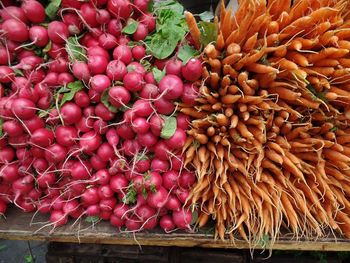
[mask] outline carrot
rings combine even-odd
[[[323,153],[326,158],[330,160],[340,161],[343,162],[348,163],[350,162],[350,158],[336,151],[328,149],[324,149],[322,153]]]
[[[301,41],[299,40],[301,39],[296,39],[292,40],[290,44],[287,47],[288,50],[292,50],[299,51],[303,48],[303,45]]]
[[[246,64],[246,69],[253,72],[263,74],[273,73],[277,73],[278,71],[278,69],[272,67],[257,63],[252,63],[247,65]],[[254,94],[249,94],[252,95]]]
[[[253,140],[254,138],[253,134],[249,132],[249,131],[244,123],[240,121],[238,121],[237,125],[237,129],[241,135],[243,137],[249,140]]]
[[[302,68],[306,73],[312,75],[328,77],[332,75],[335,71],[334,67],[328,66],[326,67],[316,67]]]
[[[288,12],[283,11],[280,15],[277,20],[280,29],[286,27],[290,22],[292,18]]]
[[[283,162],[283,158],[273,150],[270,149],[269,151],[265,151],[265,154],[268,159],[276,163],[281,165]]]
[[[265,51],[263,47],[261,50],[257,51],[253,54],[248,54],[245,56],[234,65],[234,67],[236,70],[240,70],[246,65],[252,65],[250,64],[255,63],[258,61],[265,55]]]
[[[210,83],[211,87],[217,89],[219,85],[218,86],[220,79],[220,77],[218,73],[214,72],[210,72]]]
[[[213,44],[209,44],[205,47],[204,52],[208,57],[208,58],[215,59],[220,55],[220,53],[217,49]]]
[[[232,65],[239,61],[242,58],[243,54],[241,53],[234,53],[226,57],[222,60],[222,64],[225,65]]]
[[[343,28],[345,29],[340,29],[335,35],[337,36],[339,40],[343,40],[348,39],[350,38],[350,29],[348,28]]]
[[[319,67],[335,67],[339,65],[341,63],[336,59],[322,59],[324,60],[316,61],[314,64],[314,66]]]
[[[269,88],[268,90],[270,94],[278,94],[280,98],[290,101],[293,101],[299,99],[301,95],[301,93],[295,92],[283,87],[272,87],[274,88]]]
[[[282,166],[286,169],[297,178],[300,179],[302,179],[303,182],[305,179],[303,174],[288,157],[284,156],[282,156],[283,162]]]
[[[277,21],[272,21],[268,24],[267,31],[267,35],[279,33],[279,25]]]
[[[339,48],[344,49],[348,49],[349,51],[350,47],[350,41],[345,40],[342,40],[338,41],[338,44]]]
[[[238,101],[242,96],[240,95],[234,95],[228,94],[222,97],[221,98],[221,102],[228,105],[231,105]]]
[[[200,36],[201,34],[196,22],[196,21],[192,13],[185,11],[184,13],[185,17],[189,30],[190,34],[192,37],[194,44],[195,48],[198,49],[200,48]]]
[[[237,115],[232,115],[230,121],[230,129],[233,129],[237,127],[239,118],[238,117]]]
[[[223,35],[221,29],[217,37],[217,39],[215,45],[216,50],[219,50],[220,51],[224,49],[225,45],[225,43]]]
[[[338,59],[338,60],[341,66],[345,68],[349,68],[350,66],[350,59],[348,58],[342,58]]]
[[[256,33],[248,39],[247,40],[243,46],[242,49],[242,51],[247,52],[253,49],[254,49],[255,46],[257,42],[258,37],[258,33]]]
[[[206,117],[208,115],[204,112],[199,112],[193,108],[181,108],[180,111],[185,114],[197,119],[202,119]]]
[[[237,53],[240,53],[241,51],[241,46],[235,43],[231,43],[226,49],[227,54],[230,55]]]

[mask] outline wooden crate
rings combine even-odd
[[[55,241],[60,242],[100,244],[134,245],[149,246],[160,246],[167,247],[171,246],[184,247],[226,248],[235,249],[249,249],[250,245],[246,241],[238,239],[234,243],[227,241],[214,240],[212,232],[206,230],[196,233],[188,233],[179,231],[170,234],[166,234],[161,230],[144,231],[134,235],[119,232],[107,222],[102,222],[93,226],[83,221],[76,224],[74,228],[69,224],[53,230],[52,226],[40,229],[44,224],[39,224],[29,225],[34,214],[26,214],[16,209],[9,209],[6,218],[0,218],[0,239],[23,240]],[[281,235],[280,239],[272,245],[267,244],[266,249],[271,248],[275,250],[305,250],[334,251],[350,251],[350,241],[346,239],[330,235],[326,238],[314,240],[294,240],[287,236]],[[32,222],[48,222],[48,216],[37,214]],[[255,249],[263,248],[258,246]]]

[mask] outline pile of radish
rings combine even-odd
[[[52,1],[46,8],[37,0],[25,0],[19,6],[17,1],[2,1],[0,29],[0,187],[0,214],[4,214],[8,205],[13,204],[25,212],[47,213],[53,227],[66,224],[69,218],[76,219],[84,218],[90,222],[109,220],[112,225],[128,231],[137,231],[154,228],[158,225],[167,232],[176,229],[189,229],[193,218],[192,209],[186,204],[191,186],[195,183],[196,178],[194,172],[184,169],[181,151],[186,141],[186,130],[189,125],[189,117],[182,113],[177,113],[177,103],[193,104],[198,94],[198,80],[201,76],[201,63],[196,57],[184,62],[177,58],[177,51],[183,43],[179,42],[175,51],[166,59],[157,59],[148,51],[144,40],[155,30],[157,18],[148,11],[149,0],[96,0],[84,1],[72,0]]]

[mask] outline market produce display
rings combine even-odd
[[[216,221],[216,237],[234,239],[237,232],[243,239],[255,244],[263,240],[272,242],[278,239],[283,229],[288,229],[294,238],[315,238],[338,234],[350,237],[350,185],[349,181],[350,147],[349,143],[350,95],[350,77],[349,64],[350,38],[349,1],[278,0],[266,1],[240,0],[236,13],[222,4],[217,25],[217,40],[204,47],[203,84],[200,88],[200,96],[195,105],[181,105],[181,111],[194,118],[184,150],[186,166],[195,168],[198,181],[191,192],[192,203],[200,207],[199,226],[204,226],[210,217]],[[196,25],[193,15],[187,13],[186,18],[195,43],[203,36]]]
[[[185,20],[183,7],[175,1],[151,2],[147,0],[98,0],[90,1],[66,0],[52,0],[46,7],[36,0],[27,0],[20,3],[13,1],[3,1],[1,10],[0,85],[0,214],[4,214],[9,203],[26,212],[34,212],[33,221],[36,213],[48,213],[50,222],[43,226],[54,228],[67,223],[69,218],[95,223],[101,220],[109,220],[111,224],[125,231],[139,231],[159,226],[167,232],[176,229],[189,229],[192,222],[192,209],[185,204],[191,187],[195,181],[195,173],[183,167],[181,150],[187,138],[186,131],[190,122],[188,116],[177,112],[177,102],[193,103],[198,93],[198,80],[201,76],[201,62],[192,56],[198,53],[192,46],[190,38],[186,38],[188,30]],[[192,64],[197,66],[193,75]]]

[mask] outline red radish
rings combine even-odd
[[[104,33],[100,35],[98,39],[99,43],[100,46],[107,50],[114,48],[117,44],[117,38],[111,34],[107,33]]]
[[[148,219],[155,216],[156,214],[156,210],[153,208],[147,205],[142,205],[138,207],[137,208],[135,212],[135,213],[139,219],[143,222],[144,222]]]
[[[148,132],[141,134],[142,133],[138,133],[138,140],[140,144],[141,145],[149,148],[156,144],[158,139],[152,132]]]
[[[117,107],[121,107],[129,103],[131,96],[128,90],[126,89],[122,86],[115,86],[111,88],[108,93],[109,97],[109,101],[113,106]]]
[[[14,158],[15,157],[15,153],[13,149],[14,148],[8,147],[10,146],[6,146],[2,148],[1,147],[0,156],[0,164],[11,162]]]
[[[10,62],[12,62],[13,58],[13,54],[8,52],[6,48],[0,46],[0,65],[6,65]],[[2,97],[1,95],[0,97]]]
[[[2,24],[2,28],[1,28],[7,38],[10,40],[18,42],[23,42],[27,41],[29,37],[29,33],[26,25],[22,22],[12,18],[5,20]]]
[[[113,51],[113,57],[115,60],[119,60],[126,64],[126,65],[130,63],[132,60],[132,52],[130,48],[126,45],[118,45]]]
[[[90,83],[91,88],[95,89],[96,91],[101,93],[108,88],[111,84],[111,82],[109,78],[105,75],[96,75],[91,78]]]
[[[40,23],[44,22],[46,16],[44,7],[42,6],[40,2],[33,0],[26,0],[22,3],[21,7],[25,14],[28,20],[33,23]]]
[[[89,205],[86,209],[85,211],[86,215],[91,216],[98,216],[100,213],[100,209],[99,205],[95,204],[91,205]]]
[[[133,33],[133,37],[134,41],[140,41],[144,40],[147,36],[149,32],[148,29],[147,25],[143,24],[144,23],[139,23],[137,28],[134,34]]]
[[[68,219],[67,215],[62,211],[60,210],[55,210],[51,212],[50,216],[50,220],[53,224],[56,227],[64,225],[67,223]]]
[[[147,133],[150,127],[150,125],[148,121],[144,118],[140,117],[136,117],[132,122],[132,127],[134,131],[138,134],[143,134]]]
[[[181,203],[176,196],[172,195],[170,195],[166,204],[165,205],[166,208],[173,211],[176,211],[180,209],[182,205]]]
[[[147,83],[148,84],[145,84],[140,93],[140,97],[146,99],[154,99],[159,95],[159,91],[157,86],[156,85]]]
[[[76,200],[70,200],[65,203],[64,204],[62,209],[63,211],[66,215],[70,215],[74,213],[77,209],[78,210],[80,205],[78,201]]]
[[[177,122],[177,127],[183,130],[187,130],[189,126],[190,121],[190,117],[188,115],[181,113],[179,113],[176,118]]]
[[[50,187],[51,186],[55,183],[56,179],[56,178],[54,173],[47,172],[42,173],[44,174],[39,174],[36,181],[39,187],[44,188]]]
[[[110,121],[115,117],[115,113],[111,112],[103,103],[98,103],[95,108],[95,112],[96,116],[100,118],[104,121]],[[108,128],[106,124],[104,128]],[[102,129],[104,130],[106,129]]]
[[[101,144],[97,151],[97,155],[99,156],[102,161],[108,161],[114,157],[115,155],[113,148],[109,143],[104,143],[102,144]]]
[[[192,219],[192,213],[190,210],[183,208],[177,211],[173,211],[172,217],[173,221],[178,228],[183,229],[189,229]]]
[[[145,55],[146,54],[146,50],[143,46],[139,45],[138,45],[132,48],[132,54],[133,58],[137,60],[141,60]]]
[[[98,11],[97,9],[96,20],[100,25],[107,24],[111,19],[110,14],[107,10],[103,9],[99,9]]]
[[[144,187],[143,176],[138,175],[131,179],[132,183],[132,184],[137,193],[141,193],[143,191]]]
[[[88,59],[88,68],[92,75],[93,74],[101,74],[105,72],[106,71],[109,60],[104,56],[95,55],[93,56],[89,56]]]
[[[23,98],[18,98],[14,100],[12,104],[12,111],[16,117],[26,120],[33,118],[35,115],[36,110],[35,108],[35,104],[30,100]]]
[[[126,192],[126,188],[128,187],[128,180],[121,174],[117,174],[119,175],[112,176],[110,180],[110,185],[111,189],[115,192]]]
[[[114,193],[110,186],[111,185],[106,184],[105,185],[101,185],[98,189],[98,192],[100,199],[106,199],[110,198],[114,196]]]
[[[43,26],[32,26],[29,30],[29,37],[31,41],[33,41],[34,44],[39,47],[45,47],[48,43],[49,39],[47,31]]]
[[[146,189],[148,190],[155,191],[161,188],[162,188],[163,181],[162,176],[157,172],[153,171],[145,175],[145,181],[144,181]]]
[[[74,78],[72,74],[65,72],[67,73],[63,73],[59,74],[58,79],[58,84],[64,86],[65,86],[69,83],[73,82],[74,80]]]
[[[176,99],[180,97],[182,95],[183,91],[183,84],[181,80],[178,76],[174,75],[167,75],[163,77],[159,83],[159,89],[161,93],[165,92],[164,98],[169,99]]]
[[[179,186],[185,189],[190,189],[188,188],[192,187],[195,182],[196,178],[195,174],[192,172],[187,171],[183,171],[180,175],[179,180]]]
[[[102,139],[100,135],[93,131],[89,131],[91,132],[84,133],[81,137],[79,143],[80,146],[82,151],[89,154],[90,153],[94,152],[100,145],[102,143]]]
[[[154,135],[159,137],[161,133],[161,131],[165,122],[163,118],[156,114],[152,116],[150,120],[150,128],[152,132]]]
[[[90,178],[92,174],[92,167],[90,163],[86,161],[75,161],[71,167],[70,169],[71,171],[71,177],[75,180],[86,180]]]
[[[122,203],[120,203],[116,205],[113,211],[113,214],[119,218],[124,219],[128,217],[128,212],[130,209],[131,208],[127,205]]]
[[[58,126],[55,131],[56,139],[59,144],[63,146],[69,147],[74,145],[75,143],[76,145],[76,139],[78,135],[77,129],[75,127],[71,126]]]
[[[174,103],[169,100],[168,100],[163,97],[158,97],[154,102],[154,106],[156,110],[159,114],[169,115],[170,114],[175,110],[175,106]]]
[[[175,229],[175,224],[171,216],[167,215],[164,215],[160,220],[160,227],[166,232],[168,232]]]
[[[166,203],[168,199],[168,193],[166,189],[162,187],[161,187],[154,192],[149,193],[148,197],[147,198],[147,204],[151,207],[158,209],[162,208]]]
[[[7,83],[12,82],[15,76],[14,72],[10,67],[6,66],[0,66],[0,83]]]
[[[171,163],[171,169],[177,171],[183,170],[182,169],[184,165],[184,161],[182,156],[181,155],[177,155],[173,157],[172,156]]]
[[[93,127],[95,131],[96,132],[101,134],[101,135],[106,133],[108,128],[108,123],[106,121],[99,119],[94,122]]]
[[[168,160],[169,158],[169,149],[165,142],[161,140],[162,141],[158,141],[156,145],[154,146],[154,150],[155,156],[159,159],[164,160]]]
[[[78,91],[74,96],[74,101],[76,105],[82,108],[85,108],[89,106],[90,104],[90,99],[88,95],[85,91],[81,90],[82,91]]]
[[[146,73],[144,78],[146,82],[146,83],[153,84],[155,85],[156,83],[154,76],[152,72],[147,72],[149,73]]]
[[[148,32],[152,32],[155,29],[156,25],[156,19],[152,14],[148,13],[144,13],[139,19],[139,21],[143,23],[147,27],[148,31]]]
[[[132,12],[132,8],[130,2],[127,0],[108,0],[107,4],[107,8],[108,10],[114,17],[119,18],[126,19],[130,16]]]
[[[51,48],[48,52],[49,56],[54,59],[61,58],[59,57],[67,58],[67,56],[68,56],[63,44],[64,43],[60,44],[53,42],[52,43]],[[50,39],[50,34],[49,37]]]
[[[167,76],[168,75],[175,75],[179,77],[181,77],[181,73],[182,63],[180,60],[176,59],[172,59],[170,60],[169,60],[165,67]]]
[[[97,10],[92,4],[88,3],[85,3],[81,5],[80,10],[81,15],[86,22],[90,27],[97,27],[99,24],[96,19],[97,15]]]
[[[201,77],[202,73],[202,67],[201,62],[200,60],[196,58],[192,58],[183,66],[181,72],[182,72],[182,76],[187,80],[192,82],[197,80]]]
[[[120,125],[116,128],[117,133],[121,138],[129,140],[133,139],[135,136],[135,132],[134,134],[132,127],[125,123]]]
[[[55,60],[51,61],[50,60],[49,68],[51,72],[55,72],[60,73],[67,72],[68,67],[67,66],[67,61],[63,58],[61,57]]]
[[[111,213],[112,215],[112,212],[117,202],[117,199],[113,197],[107,198],[103,198],[103,200],[101,196],[100,197],[101,199],[99,203],[100,209],[102,211],[107,211]],[[111,190],[113,194],[115,193]]]
[[[167,189],[173,189],[177,188],[179,176],[179,173],[176,171],[171,170],[166,172],[163,175],[163,186]]]
[[[62,161],[66,158],[67,154],[67,149],[64,147],[58,144],[52,144],[46,149],[45,154],[45,158],[48,162],[53,163],[58,163]]]
[[[187,137],[186,136],[186,132],[183,130],[179,128],[177,128],[174,134],[170,138],[165,141],[167,146],[171,149],[181,149],[184,145],[186,141]]]
[[[120,36],[121,32],[123,27],[121,21],[118,19],[114,19],[110,20],[107,26],[107,29],[108,33],[109,33],[116,37]]]
[[[58,21],[54,21],[49,23],[47,31],[48,31],[48,35],[51,41],[57,44],[63,44],[68,39],[69,35],[69,33],[67,25],[65,23]]]
[[[125,226],[126,226],[128,230],[132,231],[136,231],[140,230],[141,226],[142,226],[142,222],[138,219],[136,215],[135,215],[131,217],[127,220],[126,221]]]
[[[77,14],[73,13],[64,13],[62,17],[62,21],[67,25],[69,33],[72,35],[76,35],[80,34],[83,28],[82,25],[81,20]]]
[[[52,131],[45,128],[41,128],[37,129],[33,132],[31,137],[31,141],[33,144],[38,145],[42,147],[46,147],[50,145],[54,142],[54,134]]]
[[[90,70],[88,65],[84,62],[77,61],[73,63],[72,72],[75,77],[80,80],[82,80],[86,82],[89,80],[90,76]]]
[[[109,59],[109,55],[107,51],[99,46],[92,46],[94,47],[90,47],[87,49],[87,53],[88,57],[97,56],[102,56],[106,58],[108,61]]]
[[[41,200],[39,205],[38,206],[38,211],[41,213],[49,213],[51,210],[51,200],[50,200],[47,198]]]
[[[169,165],[168,161],[164,160],[159,160],[161,159],[154,158],[151,162],[151,167],[152,171],[160,172],[164,172],[168,170],[169,169]]]
[[[8,6],[0,10],[0,14],[3,20],[14,19],[22,21],[23,23],[27,23],[28,21],[24,11],[22,8],[15,6]]]
[[[141,148],[141,145],[137,142],[139,141],[133,140],[124,140],[122,148],[123,146],[124,154],[127,156],[132,156],[136,155],[140,152]]]
[[[125,65],[122,61],[118,60],[111,60],[107,66],[106,71],[107,76],[112,80],[118,81],[122,80],[127,73],[127,70]]]
[[[83,205],[87,206],[97,204],[100,200],[98,193],[98,189],[95,187],[90,187],[85,190],[86,191],[82,194],[81,198],[81,202],[82,200]]]
[[[95,167],[93,162],[92,161],[94,156],[90,158],[90,161],[94,169],[98,171],[93,175],[93,177],[96,181],[97,184],[104,185],[109,183],[110,179],[110,175],[106,169],[101,167]],[[106,167],[106,165],[103,166]],[[98,168],[100,169],[95,169]]]
[[[186,189],[181,189],[179,188],[175,190],[175,192],[177,196],[181,203],[185,204],[189,196],[189,191]]]
[[[4,132],[9,136],[12,137],[16,137],[22,135],[24,132],[22,125],[16,120],[9,120],[4,122],[2,127]]]
[[[114,227],[122,228],[120,227],[124,226],[125,222],[125,219],[121,219],[118,217],[114,215],[111,215],[110,220],[111,225],[116,226]]]
[[[8,182],[13,182],[18,179],[20,175],[19,176],[18,168],[19,168],[18,164],[12,163],[11,164],[7,164],[2,167],[1,168],[1,177],[4,181],[5,182],[10,183]]]
[[[113,128],[109,128],[107,132],[106,133],[106,138],[108,142],[112,147],[116,147],[118,144],[120,140],[119,135],[118,135],[116,130]]]
[[[67,102],[62,106],[61,111],[60,113],[62,117],[65,124],[69,125],[73,124],[77,122],[81,119],[82,115],[82,112],[79,106],[75,105],[77,104],[71,102]]]
[[[150,102],[150,101],[142,99],[139,99],[134,102],[132,110],[135,114],[141,117],[147,117],[151,115],[154,111]]]
[[[37,115],[33,115],[35,116],[30,119],[24,120],[23,120],[25,127],[32,133],[36,130],[40,128],[44,128],[45,126],[44,120],[38,116]]]
[[[197,99],[199,95],[199,88],[193,84],[185,83],[183,87],[184,89],[181,98],[181,100],[185,103],[189,105],[195,105]]]

